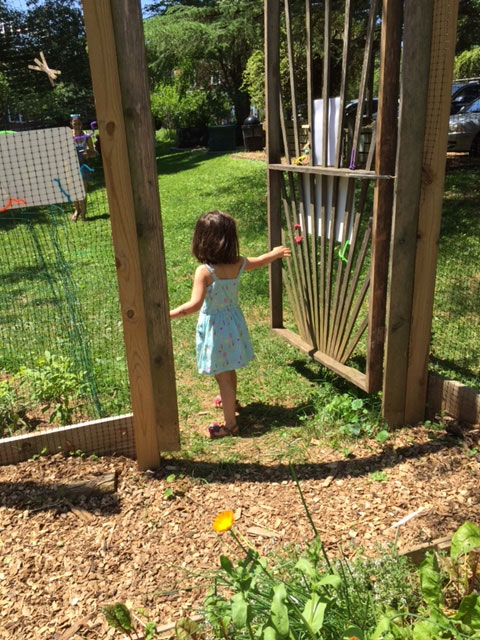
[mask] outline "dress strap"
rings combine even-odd
[[[245,268],[247,259],[245,258],[247,257],[243,257],[243,261],[239,271],[238,274],[237,278],[241,276]]]
[[[208,270],[212,276],[213,280],[217,282],[218,278],[215,273],[215,270],[211,265],[204,263],[204,265]]]

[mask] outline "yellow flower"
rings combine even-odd
[[[234,515],[233,511],[225,511],[218,514],[214,520],[213,527],[216,532],[224,532],[230,530],[233,525],[234,521]]]

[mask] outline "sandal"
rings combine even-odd
[[[216,409],[222,408],[222,400],[220,395],[217,395],[214,399],[214,405]],[[240,411],[241,410],[241,406],[237,399],[235,409],[236,411]]]
[[[209,437],[212,439],[218,439],[226,437],[230,437],[239,435],[239,430],[238,425],[235,424],[233,427],[228,428],[224,425],[220,425],[215,422],[208,426]]]

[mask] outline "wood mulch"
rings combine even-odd
[[[286,461],[273,463],[259,458],[249,463],[252,446],[258,451],[261,438],[240,438],[230,441],[243,462],[231,465],[170,459],[157,472],[139,472],[133,460],[111,457],[94,460],[56,455],[0,468],[1,497],[0,514],[0,637],[45,640],[105,639],[117,633],[106,625],[101,606],[123,601],[142,619],[143,612],[160,627],[172,623],[180,617],[195,614],[208,585],[206,572],[217,567],[220,553],[235,555],[229,534],[217,535],[211,525],[217,512],[231,508],[237,516],[236,526],[264,553],[294,544],[305,545],[313,536]],[[367,554],[394,539],[392,524],[422,507],[422,512],[400,528],[399,546],[408,547],[453,533],[466,519],[480,523],[479,427],[466,431],[453,425],[453,435],[417,427],[399,431],[383,446],[376,442],[358,443],[348,458],[312,439],[307,461],[295,466],[310,513],[329,552],[335,555],[340,545],[349,556],[363,547]],[[116,473],[119,485],[113,494],[66,499],[68,486],[89,476],[99,476]],[[225,447],[225,443],[214,442],[210,447]]]

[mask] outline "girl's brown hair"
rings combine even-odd
[[[239,259],[239,246],[235,220],[229,214],[216,210],[203,214],[197,221],[194,232],[192,243],[192,252],[199,262],[206,264],[233,264]]]

